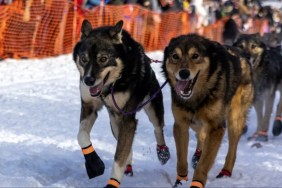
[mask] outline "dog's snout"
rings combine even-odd
[[[94,77],[88,76],[84,78],[84,83],[88,86],[93,86],[96,80]]]
[[[190,75],[190,73],[188,69],[183,69],[179,71],[179,77],[182,79],[188,79]]]

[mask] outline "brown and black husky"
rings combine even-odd
[[[172,110],[174,117],[174,136],[177,154],[177,178],[174,186],[176,187],[181,184],[181,180],[188,180],[188,167],[187,158],[188,154],[189,132],[190,127],[196,131],[198,140],[197,149],[201,154],[192,179],[191,187],[203,187],[206,183],[208,173],[213,164],[225,132],[225,127],[227,127],[229,140],[229,148],[224,167],[217,177],[231,176],[235,162],[238,143],[244,127],[249,110],[253,100],[254,92],[251,73],[251,67],[247,59],[243,58],[237,50],[227,49],[220,44],[195,34],[189,34],[173,38],[165,49],[163,69],[165,76],[168,80],[171,87],[172,106]]]
[[[118,22],[112,26],[106,26],[93,29],[89,21],[85,20],[82,25],[81,32],[81,38],[74,48],[73,57],[80,74],[80,86],[81,104],[80,125],[77,139],[85,158],[85,164],[88,176],[92,178],[103,174],[105,168],[104,164],[94,148],[90,140],[90,131],[98,115],[98,111],[104,106],[107,108],[113,135],[117,140],[117,145],[115,153],[111,176],[106,186],[108,188],[115,187],[119,187],[124,172],[132,174],[131,162],[132,156],[132,145],[137,124],[136,113],[141,107],[145,103],[144,109],[154,127],[154,131],[157,144],[157,152],[160,163],[165,164],[170,157],[169,151],[166,145],[163,133],[164,121],[164,116],[163,97],[161,92],[155,95],[160,88],[160,86],[150,65],[150,60],[145,54],[143,47],[131,37],[129,33],[122,29],[123,21]]]

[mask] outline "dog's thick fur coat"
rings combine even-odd
[[[105,168],[102,161],[94,149],[90,140],[90,131],[98,115],[98,111],[105,105],[109,114],[112,131],[114,136],[117,140],[117,147],[115,153],[111,177],[106,187],[118,187],[125,171],[126,165],[131,165],[132,155],[132,145],[137,124],[135,116],[138,108],[158,91],[160,87],[153,70],[150,65],[150,59],[146,56],[142,46],[131,37],[129,33],[122,29],[123,22],[119,21],[116,25],[101,27],[93,29],[89,21],[85,20],[82,25],[81,34],[81,39],[74,48],[73,57],[79,71],[80,75],[81,113],[80,122],[80,126],[78,134],[78,142],[84,154],[86,161],[86,168],[89,178],[103,174]],[[145,111],[153,125],[157,144],[158,157],[162,164],[165,164],[169,158],[169,151],[165,144],[163,132],[164,122],[164,113],[162,93],[161,92],[144,107]],[[117,106],[121,109],[120,111]]]
[[[206,185],[207,175],[214,161],[225,132],[225,123],[227,125],[229,140],[229,149],[223,169],[219,177],[226,174],[222,173],[227,171],[231,175],[234,165],[236,157],[237,146],[246,121],[247,115],[253,99],[254,91],[252,83],[251,71],[251,67],[247,60],[241,56],[236,50],[228,49],[218,43],[194,34],[189,34],[173,38],[165,49],[163,69],[165,76],[168,80],[171,87],[172,107],[172,111],[175,119],[174,126],[174,136],[177,153],[177,177],[176,185],[181,180],[187,178],[188,172],[188,167],[187,158],[188,154],[189,130],[190,127],[196,131],[198,140],[198,149],[202,150],[202,154],[195,170],[191,187],[200,187]]]

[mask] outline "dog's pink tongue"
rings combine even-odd
[[[182,81],[178,80],[176,83],[176,85],[175,89],[177,93],[180,93],[180,91],[184,91],[188,83],[188,81]]]
[[[90,87],[89,90],[91,95],[94,96],[99,95],[101,91],[103,88],[103,82],[101,82],[101,83],[93,87]]]

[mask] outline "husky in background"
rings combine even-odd
[[[282,94],[282,57],[279,50],[275,48],[266,46],[259,34],[241,34],[238,39],[234,44],[234,46],[241,48],[247,55],[252,65],[253,73],[253,78],[255,89],[255,96],[254,107],[256,111],[258,124],[255,132],[248,140],[264,141],[268,141],[268,132],[270,124],[270,119],[273,108],[275,97],[275,92],[278,91]],[[276,109],[276,117],[274,121],[272,132],[274,136],[280,135],[282,131],[282,97],[280,97],[280,100]]]
[[[207,179],[207,175],[213,164],[225,132],[225,127],[227,127],[229,140],[229,145],[227,157],[223,168],[216,178],[231,176],[235,162],[238,143],[244,127],[249,110],[253,100],[254,92],[251,73],[251,66],[246,58],[241,57],[237,51],[230,49],[228,50],[218,43],[194,34],[189,34],[173,38],[165,49],[163,69],[165,76],[168,80],[171,87],[172,106],[172,110],[174,117],[174,136],[177,154],[177,177],[174,187],[180,185],[182,180],[188,180],[188,165],[187,161],[189,137],[189,130],[190,126],[196,132],[198,140],[197,149],[202,152],[195,170],[191,185],[192,188],[201,188],[205,186]]]
[[[80,74],[80,86],[81,104],[80,125],[77,138],[85,158],[85,165],[89,179],[103,174],[105,168],[104,164],[94,148],[90,140],[90,131],[98,116],[98,111],[105,105],[109,115],[112,132],[117,141],[117,145],[115,153],[111,176],[106,186],[108,188],[119,187],[120,183],[125,172],[132,174],[132,168],[131,164],[132,158],[132,145],[137,124],[136,116],[136,112],[145,101],[144,109],[154,127],[154,131],[157,144],[157,154],[161,164],[165,164],[170,157],[169,149],[166,145],[163,133],[164,121],[164,115],[163,98],[161,92],[155,95],[158,90],[160,90],[160,86],[150,65],[150,60],[145,54],[143,47],[132,38],[129,33],[122,29],[123,21],[119,21],[113,26],[106,26],[93,29],[89,21],[85,20],[82,25],[81,32],[81,38],[74,48],[73,57]]]

